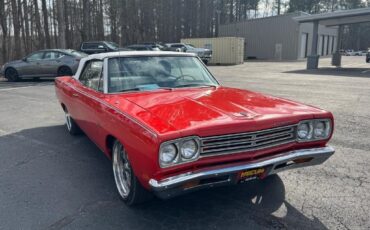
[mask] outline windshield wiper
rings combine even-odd
[[[200,88],[207,87],[216,87],[215,85],[199,84],[194,83],[190,84],[185,84],[176,86],[175,88],[179,88],[190,87],[202,87]]]
[[[138,88],[133,88],[129,89],[124,89],[117,92],[121,92],[134,91],[139,91],[142,89]]]
[[[173,90],[173,88],[167,87],[161,87],[150,89],[148,89],[136,87],[137,88],[125,89],[118,91],[119,92],[137,91],[149,91],[161,89],[168,90]]]

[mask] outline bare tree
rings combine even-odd
[[[65,33],[66,27],[64,13],[64,1],[62,0],[58,0],[56,1],[57,11],[58,31],[58,44],[59,48],[66,48],[66,37]]]
[[[370,0],[254,0],[76,0],[0,0],[0,19],[1,61],[5,62],[11,58],[18,58],[30,52],[44,47],[49,48],[53,47],[78,49],[82,41],[95,40],[111,40],[117,42],[122,46],[138,42],[160,41],[165,42],[178,42],[181,38],[194,37],[212,37],[217,35],[218,21],[222,24],[235,22],[252,18],[282,14],[286,12],[304,11],[310,13],[325,12],[340,9],[350,9],[369,6]],[[365,49],[370,46],[368,25],[349,25],[345,30],[343,46],[349,48],[357,48]]]
[[[4,63],[7,59],[7,38],[8,32],[7,19],[5,11],[5,1],[0,1],[0,23],[2,31],[2,47],[1,45],[2,51],[2,60]]]
[[[46,0],[41,0],[42,6],[42,10],[44,26],[45,40],[46,49],[51,47],[51,43],[49,31],[49,27],[48,14],[48,10],[46,4]]]
[[[20,30],[20,24],[19,13],[16,0],[11,0],[12,18],[13,22],[14,38],[14,53],[13,58],[20,58],[21,56],[21,49]]]
[[[41,22],[40,14],[38,4],[38,0],[33,0],[33,3],[35,12],[34,12],[37,34],[38,39],[37,48],[40,49],[44,48],[44,36],[42,31]]]

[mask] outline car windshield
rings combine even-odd
[[[118,49],[119,47],[120,46],[116,43],[112,42],[106,42],[106,44],[109,48],[114,49]]]
[[[198,58],[185,56],[139,56],[137,57],[126,57],[110,58],[108,62],[108,92],[112,93],[130,91],[143,91],[154,90],[163,88],[167,89],[191,87],[213,87],[218,85],[218,83]]]
[[[181,44],[180,44],[171,44],[170,47],[177,48],[181,48],[185,46]]]
[[[64,50],[64,52],[75,57],[82,57],[80,58],[84,57],[87,57],[88,55],[82,52],[81,52],[74,50]]]

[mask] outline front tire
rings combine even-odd
[[[71,116],[67,109],[64,109],[65,114],[66,126],[69,133],[74,136],[77,135],[81,134],[82,132],[81,130]]]
[[[151,199],[153,195],[143,187],[138,180],[133,171],[130,164],[127,153],[122,144],[117,140],[114,143],[112,151],[112,165],[114,177],[117,189],[120,196],[123,201],[129,206],[137,204],[142,203]]]
[[[13,82],[19,81],[20,80],[19,75],[16,69],[9,67],[11,68],[7,68],[5,72],[5,78],[9,79],[8,80],[8,81]]]
[[[72,71],[69,67],[65,66],[63,66],[59,68],[57,74],[57,76],[72,76],[73,74],[72,75]]]

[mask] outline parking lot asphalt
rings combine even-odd
[[[364,63],[364,57],[344,57],[344,68],[340,70],[329,67],[329,59],[321,60],[321,70],[304,71],[305,62],[277,62],[255,61],[236,66],[214,66],[209,68],[223,85],[249,89],[314,105],[333,112],[335,117],[335,133],[330,144],[336,149],[336,153],[323,165],[284,172],[261,181],[252,181],[247,184],[201,191],[164,201],[157,199],[143,205],[131,208],[127,207],[121,202],[115,189],[110,162],[86,136],[71,137],[65,129],[63,113],[55,97],[52,80],[27,81],[12,83],[0,79],[0,229],[271,229],[370,229],[370,160],[370,64]]]

